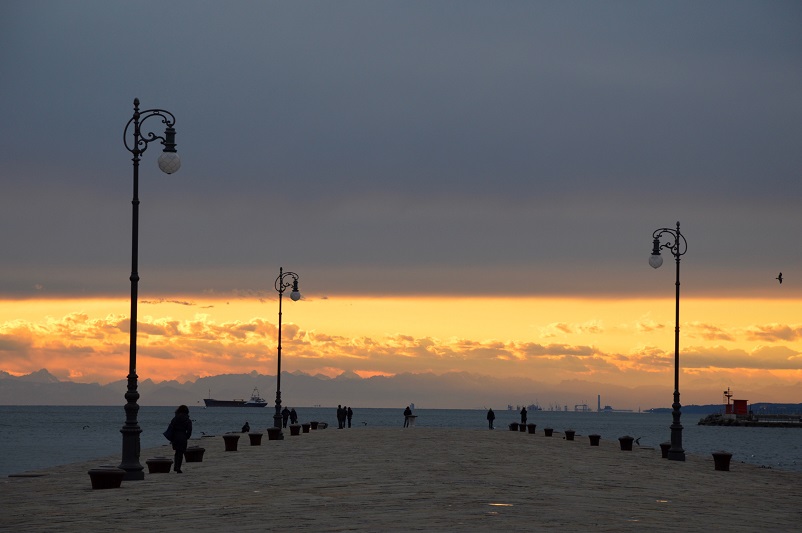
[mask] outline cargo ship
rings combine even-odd
[[[254,388],[250,399],[246,401],[245,399],[219,400],[208,398],[204,399],[205,405],[207,407],[264,407],[267,405],[267,401],[262,398],[257,388]]]

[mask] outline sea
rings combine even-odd
[[[62,465],[99,459],[117,455],[121,460],[122,438],[120,431],[126,420],[122,405],[118,407],[108,406],[0,406],[0,477]],[[698,426],[699,416],[683,414],[683,449],[687,454],[710,457],[711,452],[724,450],[733,454],[732,463],[742,462],[779,470],[802,471],[802,428]],[[636,445],[652,447],[659,453],[659,444],[670,440],[671,413],[530,411],[527,422],[537,424],[539,434],[542,428],[552,427],[557,433],[572,428],[578,437],[598,433],[604,440],[617,441],[619,437],[629,435],[638,440]],[[190,406],[190,416],[193,421],[193,437],[211,437],[238,430],[248,421],[252,431],[263,430],[273,425],[274,408],[210,407]],[[435,428],[455,428],[488,430],[485,410],[415,409],[416,421],[414,429]],[[174,413],[175,407],[140,406],[137,420],[141,429],[140,442],[143,450],[168,444],[162,435]],[[352,408],[354,412],[350,431],[403,426],[403,408]],[[328,430],[337,430],[336,407],[295,407],[301,423],[315,421],[328,423]],[[496,431],[509,431],[509,424],[521,420],[517,411],[497,410],[495,423]]]

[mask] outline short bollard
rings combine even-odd
[[[553,433],[553,428],[544,428],[544,432],[546,437],[551,437]]]
[[[599,446],[601,436],[597,434],[593,434],[589,435],[590,445],[591,446]]]
[[[268,439],[271,440],[281,440],[283,439],[283,435],[281,429],[282,428],[273,427],[269,427],[268,429],[267,427]]]
[[[671,445],[671,443],[669,442],[665,442],[660,444],[660,446],[662,458],[668,458],[668,453],[670,449]]]
[[[634,438],[630,436],[623,436],[619,438],[620,446],[621,451],[632,451],[632,445]]]
[[[575,430],[567,429],[569,430],[565,430],[565,440],[572,441],[574,440],[575,432]]]
[[[290,430],[290,435],[293,436],[299,436],[300,434],[301,429],[301,425],[297,424],[292,424],[289,426]]]
[[[256,446],[261,445],[261,441],[263,436],[263,433],[259,432],[254,432],[252,433],[248,433],[249,438],[251,447],[252,446]]]
[[[225,445],[225,451],[237,451],[238,441],[241,435],[235,434],[224,434],[223,437]]]
[[[301,424],[303,433],[309,433],[311,425],[312,424],[306,423],[302,423],[304,424]]]
[[[521,423],[520,425],[519,423],[519,431],[522,432],[526,432],[527,428],[526,424]]]
[[[318,421],[311,421],[310,423],[312,431],[313,430],[317,430],[318,428]]]
[[[715,470],[720,471],[729,471],[729,467],[732,455],[731,453],[724,451],[717,451],[712,453],[714,460],[714,466]]]
[[[531,423],[527,425],[529,435],[530,434],[535,434],[536,432],[536,424]]]
[[[93,489],[103,489],[120,488],[125,472],[124,470],[113,466],[102,466],[88,471]]]
[[[148,468],[149,473],[153,474],[156,473],[170,473],[170,468],[173,464],[173,460],[165,457],[154,457],[146,461]]]
[[[185,460],[187,462],[202,462],[205,448],[197,446],[193,446],[187,448],[184,454]]]
[[[509,430],[512,431],[518,431],[518,426],[520,425],[516,422],[514,422],[509,424]]]

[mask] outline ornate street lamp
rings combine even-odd
[[[659,251],[664,248],[669,250],[676,260],[676,295],[674,376],[674,388],[672,409],[671,444],[668,454],[668,459],[681,461],[685,461],[685,454],[682,445],[682,433],[683,427],[680,422],[681,410],[679,387],[679,336],[680,288],[680,258],[687,252],[687,243],[680,230],[680,224],[678,220],[675,230],[668,228],[661,228],[653,232],[653,249],[648,263],[655,269],[660,267],[664,263]],[[662,244],[660,240],[663,235],[668,235],[668,240]]]
[[[275,404],[274,427],[279,428],[279,439],[283,439],[282,427],[281,400],[281,388],[280,384],[281,378],[281,345],[282,323],[282,297],[284,292],[288,287],[293,286],[290,295],[291,300],[298,301],[301,297],[298,286],[299,276],[293,272],[284,272],[281,266],[279,275],[275,281],[275,288],[279,295],[278,332],[277,367],[277,387]],[[291,281],[287,280],[289,277]]]
[[[172,174],[180,168],[180,160],[175,148],[175,116],[170,112],[160,109],[139,110],[139,98],[134,98],[134,114],[126,125],[124,131],[124,144],[127,150],[133,154],[133,187],[132,248],[131,295],[130,342],[129,368],[125,407],[126,417],[125,425],[120,430],[123,436],[121,469],[125,470],[124,480],[144,480],[144,470],[139,461],[140,455],[140,439],[141,429],[138,424],[137,416],[139,408],[137,401],[140,395],[137,391],[136,354],[137,318],[138,250],[138,230],[139,212],[138,181],[139,161],[141,156],[146,150],[150,142],[159,139],[164,148],[158,160],[159,169],[168,174]],[[141,128],[143,122],[152,117],[159,117],[165,126],[164,136],[157,135],[152,132],[142,135]]]

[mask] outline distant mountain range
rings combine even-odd
[[[350,371],[333,378],[299,372],[283,372],[281,382],[283,404],[290,406],[334,406],[341,404],[363,407],[396,407],[414,403],[419,408],[487,408],[502,409],[509,404],[520,405],[540,404],[545,410],[549,405],[573,407],[577,402],[573,398],[595,398],[598,390],[609,390],[610,386],[586,382],[557,383],[548,385],[524,378],[504,379],[461,372],[455,372],[437,375],[429,373],[416,374],[406,373],[390,377],[378,376],[362,378]],[[127,385],[126,378],[107,384],[62,381],[44,369],[18,378],[0,370],[0,405],[123,405]],[[255,371],[247,374],[229,374],[200,378],[195,381],[165,381],[157,383],[149,379],[138,380],[139,405],[203,405],[203,398],[227,399],[249,398],[253,389],[258,388],[271,407],[275,400],[276,376],[260,374]],[[615,392],[620,404],[625,397],[638,397],[640,391],[633,389],[622,389]]]
[[[356,407],[398,407],[413,403],[419,408],[493,408],[500,411],[508,406],[539,404],[542,409],[573,410],[575,405],[587,404],[592,411],[598,394],[608,403],[620,409],[647,410],[654,405],[654,411],[671,410],[667,406],[670,396],[651,387],[624,388],[594,382],[575,380],[553,383],[537,382],[527,378],[498,378],[464,372],[404,374],[363,378],[352,372],[346,372],[336,377],[283,372],[281,381],[283,405],[302,407],[348,405]],[[45,369],[18,377],[0,370],[0,405],[124,405],[127,380],[123,379],[104,385],[60,380]],[[268,402],[267,410],[274,406],[276,377],[253,372],[245,374],[228,374],[200,378],[194,381],[165,381],[157,383],[149,379],[140,379],[138,383],[139,404],[144,406],[203,405],[203,397],[226,400],[242,398],[247,400],[255,387]],[[704,406],[683,406],[683,413],[715,413],[721,410],[721,404]],[[755,410],[760,406],[778,404],[751,404]],[[797,412],[802,411],[802,404],[798,404]]]

